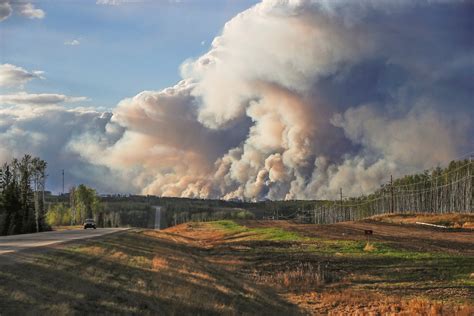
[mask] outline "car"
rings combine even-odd
[[[84,229],[91,228],[96,229],[96,224],[94,220],[92,219],[86,219],[84,223]]]

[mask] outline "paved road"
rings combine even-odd
[[[128,228],[99,228],[95,230],[91,229],[83,230],[85,229],[57,231],[29,234],[16,235],[0,237],[0,256],[4,254],[13,253],[23,250],[38,248],[75,240],[84,239],[100,236],[124,230]]]
[[[161,207],[159,206],[154,206],[155,210],[155,224],[154,226],[155,230],[159,230],[161,226]]]

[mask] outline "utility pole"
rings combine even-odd
[[[394,213],[394,194],[393,181],[393,177],[391,174],[390,179],[391,196],[391,202],[390,213]]]
[[[473,193],[472,195],[473,190],[472,185],[472,181],[470,175],[471,175],[471,171],[472,159],[474,155],[471,154],[469,157],[468,171],[468,175],[467,179],[469,184],[468,187],[469,190],[468,195],[470,197],[468,200],[468,204],[466,209],[471,213],[472,213],[472,199]]]
[[[62,193],[64,196],[64,176],[65,172],[64,174],[64,169],[62,169]]]

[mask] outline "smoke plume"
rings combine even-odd
[[[468,2],[397,1],[343,1],[265,0],[228,21],[206,54],[196,59],[186,61],[181,65],[182,82],[161,91],[146,91],[123,101],[109,114],[71,110],[59,112],[74,117],[72,125],[83,124],[81,128],[71,127],[64,139],[58,140],[57,151],[73,155],[80,165],[87,165],[91,173],[103,170],[97,178],[110,174],[117,179],[116,189],[168,196],[238,199],[301,199],[334,198],[342,187],[346,195],[357,195],[371,192],[390,177],[424,169],[446,162],[471,148],[474,133],[472,100],[474,64],[472,34],[474,6]],[[8,133],[25,132],[27,122],[15,118]],[[93,123],[82,123],[85,116],[93,117]],[[0,113],[0,121],[8,119],[8,115]]]

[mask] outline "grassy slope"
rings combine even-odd
[[[138,230],[109,236],[79,245],[32,256],[29,263],[0,266],[0,310],[6,314],[44,313],[185,314],[261,314],[264,310],[267,314],[332,313],[348,314],[357,310],[361,313],[452,314],[467,314],[472,310],[474,286],[470,273],[474,272],[474,257],[404,250],[382,242],[373,243],[372,252],[365,251],[365,241],[343,240],[305,237],[295,232],[274,227],[264,228],[250,228],[229,220],[209,223],[193,223],[159,232]],[[298,309],[289,302],[299,305]]]
[[[249,228],[233,222],[222,221],[211,223],[214,227],[223,230],[241,243],[251,241],[274,241],[248,250],[254,252],[256,257],[267,257],[271,262],[273,257],[279,260],[263,265],[254,265],[252,274],[260,276],[256,279],[279,286],[284,290],[293,289],[292,293],[326,292],[338,304],[345,300],[353,299],[354,307],[361,301],[361,297],[366,297],[367,303],[375,299],[372,295],[395,295],[388,305],[401,309],[404,304],[423,305],[420,310],[411,310],[412,307],[405,306],[407,313],[425,310],[436,316],[436,311],[447,314],[460,312],[450,307],[465,304],[473,314],[474,280],[472,274],[474,270],[474,257],[433,252],[412,251],[395,247],[392,243],[376,242],[370,243],[371,247],[367,252],[366,241],[326,239],[306,237],[294,232],[276,228]],[[321,279],[314,272],[317,268],[323,267],[326,281],[308,282],[311,277]],[[302,295],[293,295],[293,301],[298,302]],[[330,309],[320,309],[315,312],[326,312]],[[325,299],[320,296],[318,300]],[[371,294],[367,294],[368,289]]]
[[[226,267],[206,261],[200,249],[171,235],[157,235],[152,231],[137,230],[108,236],[79,245],[56,250],[41,254],[32,254],[28,262],[11,265],[0,265],[0,314],[69,314],[73,313],[126,314],[164,314],[168,315],[197,314],[231,314],[238,310],[248,314],[256,314],[263,309],[275,314],[298,314],[296,309],[274,295],[272,291],[240,279],[227,272]]]
[[[349,260],[384,263],[388,273],[393,272],[388,268],[393,268],[397,270],[396,266],[409,266],[413,271],[417,271],[421,273],[407,273],[391,275],[391,278],[409,280],[411,275],[411,281],[418,283],[423,282],[443,281],[446,285],[474,287],[474,279],[469,276],[474,270],[474,257],[429,252],[411,251],[404,249],[398,249],[387,243],[379,242],[370,242],[371,249],[366,249],[367,241],[338,240],[304,237],[297,233],[278,228],[248,228],[231,221],[219,221],[211,223],[214,227],[224,230],[229,234],[245,234],[247,240],[257,240],[297,242],[293,247],[276,247],[272,251],[285,253],[298,252],[319,255],[327,259],[336,257]]]

